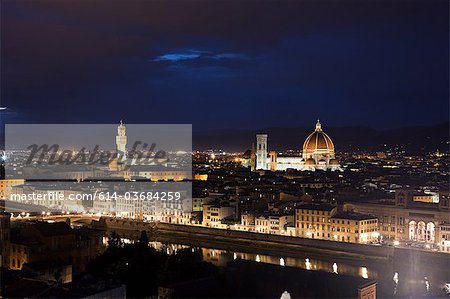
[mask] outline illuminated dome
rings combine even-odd
[[[323,132],[319,120],[317,122],[315,131],[308,136],[305,141],[303,147],[303,152],[306,153],[312,153],[318,151],[330,151],[334,152],[334,145],[331,139],[327,134]]]
[[[315,164],[315,160],[311,158],[309,158],[305,161],[305,165],[314,165]]]
[[[331,159],[329,163],[331,165],[339,165],[339,163],[337,159]]]

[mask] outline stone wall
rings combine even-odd
[[[321,240],[270,234],[263,234],[250,232],[225,229],[221,229],[165,223],[151,223],[113,218],[105,218],[100,219],[101,225],[105,225],[108,231],[115,231],[120,234],[126,235],[129,238],[139,238],[141,231],[146,230],[150,239],[162,241],[171,241],[175,243],[178,240],[188,241],[191,246],[199,241],[206,241],[212,245],[215,243],[229,243],[239,245],[252,244],[257,245],[256,242],[260,243],[258,247],[265,246],[271,246],[279,248],[306,250],[323,251],[330,251],[335,254],[337,251],[347,255],[364,255],[374,257],[388,258],[394,249],[387,247]]]

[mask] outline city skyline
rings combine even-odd
[[[450,247],[449,3],[442,0],[315,1],[307,0],[236,0],[62,1],[4,0],[1,8],[0,171],[0,298],[293,298],[438,298],[450,296]]]

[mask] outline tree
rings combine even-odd
[[[139,241],[139,245],[140,243],[141,247],[148,247],[149,239],[147,235],[147,233],[144,229],[144,231],[141,231],[141,235]]]
[[[120,237],[117,233],[118,232],[113,231],[110,235],[108,241],[108,249],[111,250],[112,250],[124,247],[123,246],[123,243]]]

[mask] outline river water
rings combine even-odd
[[[416,260],[415,255],[399,258],[395,258],[391,261],[360,260],[340,257],[337,253],[335,258],[305,254],[305,258],[268,255],[253,253],[237,252],[212,248],[194,247],[181,244],[165,244],[158,242],[151,242],[151,245],[158,250],[166,251],[168,255],[173,253],[182,248],[191,248],[192,251],[201,251],[204,260],[212,263],[218,266],[226,267],[228,262],[237,259],[251,260],[257,262],[278,265],[281,267],[295,267],[312,271],[322,271],[334,273],[337,275],[345,275],[356,276],[368,279],[375,279],[378,283],[377,287],[378,297],[394,297],[398,298],[405,297],[433,297],[438,296],[450,297],[447,291],[450,287],[450,259],[444,259],[438,264],[428,263]]]

